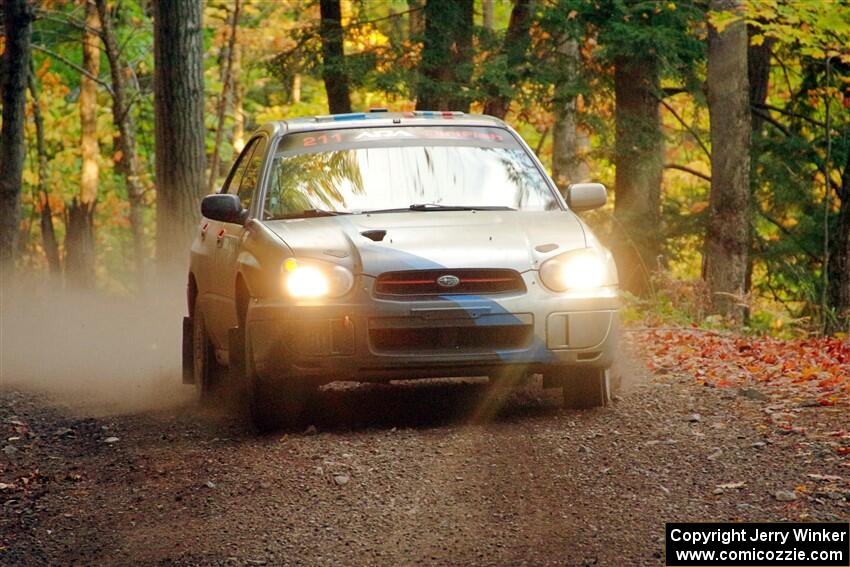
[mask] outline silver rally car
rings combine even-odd
[[[610,252],[601,245],[576,213],[604,205],[606,190],[600,183],[569,186],[564,200],[536,157],[515,131],[498,119],[455,112],[371,112],[292,119],[266,124],[255,133],[240,154],[219,193],[203,198],[201,222],[192,247],[188,286],[188,310],[183,329],[184,380],[206,396],[229,366],[230,381],[247,386],[253,418],[259,429],[296,424],[313,391],[332,381],[381,381],[433,377],[485,376],[509,382],[532,373],[543,374],[545,387],[561,387],[567,407],[591,407],[607,404],[611,395],[609,372],[616,348],[619,304],[616,269]]]

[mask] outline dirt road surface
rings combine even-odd
[[[779,412],[755,390],[717,389],[697,385],[691,377],[670,373],[641,380],[627,388],[609,408],[580,412],[560,408],[558,390],[544,391],[534,384],[512,396],[494,419],[475,419],[489,392],[482,384],[443,382],[335,389],[322,394],[314,426],[305,431],[257,437],[242,420],[226,412],[200,409],[190,404],[170,410],[104,417],[16,389],[0,390],[0,501],[0,564],[15,565],[662,565],[664,521],[847,521],[850,516],[850,468],[836,448],[835,436],[847,425],[847,407],[801,407]]]

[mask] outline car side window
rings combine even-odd
[[[265,152],[266,140],[265,136],[257,139],[256,147],[249,161],[247,167],[239,185],[238,193],[243,209],[249,209],[254,192],[257,186]]]
[[[253,150],[256,145],[256,138],[248,143],[239,156],[230,173],[226,179],[224,185],[222,186],[221,193],[233,193],[238,187],[246,169]]]

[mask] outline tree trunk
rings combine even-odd
[[[662,133],[659,106],[660,84],[658,63],[655,58],[645,56],[619,57],[615,64],[615,121],[616,135],[615,158],[615,217],[617,221],[615,255],[619,271],[621,287],[634,294],[645,295],[651,288],[649,273],[655,268],[660,250],[659,228],[660,222],[660,195],[663,167],[664,138]]]
[[[494,18],[494,5],[493,0],[482,0],[482,11],[483,27],[491,31],[495,29]]]
[[[230,104],[233,76],[233,70],[235,50],[240,12],[241,0],[235,0],[231,20],[226,60],[223,69],[222,88],[218,104],[215,137],[212,156],[210,162],[210,174],[206,193],[214,192],[219,175],[220,165],[220,147],[223,139],[224,125],[227,110]]]
[[[506,60],[505,75],[501,80],[512,89],[516,88],[523,74],[523,67],[531,40],[529,32],[532,18],[530,6],[531,0],[515,0],[502,49],[503,54]],[[490,90],[493,91],[484,104],[484,113],[504,119],[509,109],[512,97],[504,89],[504,85],[493,85]]]
[[[70,204],[65,245],[66,256],[65,267],[66,280],[71,285],[82,288],[92,288],[95,284],[95,249],[94,216],[99,180],[99,148],[97,136],[97,83],[86,75],[81,75],[79,100],[81,125],[81,156],[82,166],[79,196]],[[86,29],[83,33],[83,69],[96,78],[99,74],[100,60],[99,37],[88,29],[99,30],[99,18],[93,0],[84,0]]]
[[[757,108],[765,103],[768,93],[772,54],[772,47],[775,42],[774,38],[763,38],[763,42],[759,45],[749,45],[747,58],[749,89],[749,100],[751,107],[751,123],[753,134],[758,135],[764,122],[761,114],[754,112]],[[748,29],[748,36],[755,32],[756,28]]]
[[[748,64],[749,98],[753,144],[758,144],[764,122],[763,115],[756,110],[766,102],[768,93],[772,53],[772,46],[775,42],[774,38],[765,37],[760,45],[753,45],[750,38],[760,30],[753,26],[748,26]],[[748,255],[747,269],[745,279],[744,293],[748,293],[752,290],[753,255]],[[755,170],[757,164],[754,159],[751,165],[751,192],[755,190],[756,177]],[[752,251],[753,243],[753,234],[750,230],[750,243],[749,247]],[[748,311],[745,317],[749,317]]]
[[[552,164],[553,179],[563,194],[570,183],[586,181],[589,174],[588,166],[580,157],[583,143],[585,139],[578,127],[576,98],[571,92],[569,87],[576,79],[580,62],[578,46],[576,40],[564,39],[557,48],[563,67],[563,77],[555,87],[554,108],[555,119],[553,131]]]
[[[157,204],[156,210],[157,226],[156,232],[157,260],[162,267],[185,267],[189,248],[199,217],[199,203],[205,189],[204,102],[202,4],[200,0],[155,0],[153,4],[154,24],[154,88]]]
[[[291,88],[291,94],[290,99],[292,104],[297,104],[301,102],[301,89],[302,79],[300,73],[294,73],[292,77]]]
[[[330,114],[351,113],[351,106],[344,50],[344,34],[341,24],[341,15],[340,0],[320,0],[320,12],[321,16],[320,33],[322,44],[322,51],[323,61],[322,74],[327,94]]]
[[[241,45],[237,44],[233,47],[235,48],[232,73],[233,89],[233,113],[232,146],[237,153],[243,149],[245,144],[245,118],[243,105],[244,97],[244,86],[242,82],[242,50]]]
[[[20,214],[20,198],[25,151],[24,125],[25,121],[25,103],[31,52],[31,24],[33,20],[33,11],[27,0],[4,0],[3,7],[5,42],[2,64],[2,129],[0,133],[0,277],[10,276],[14,270]]]
[[[420,37],[424,32],[424,19],[423,0],[407,0],[408,14],[408,38],[413,41],[418,41]]]
[[[828,273],[827,299],[829,306],[835,315],[834,319],[827,317],[826,331],[830,333],[841,332],[850,332],[850,151],[847,158],[842,177],[841,189],[839,194],[840,202],[839,210],[830,241]]]
[[[720,32],[710,26],[709,33],[707,86],[712,150],[711,162],[711,190],[709,202],[709,219],[704,248],[703,277],[710,293],[711,311],[741,322],[745,313],[743,302],[750,241],[750,188],[749,184],[751,131],[747,54],[748,42],[746,24],[740,18]],[[711,0],[711,10],[739,12],[741,8],[740,0]]]
[[[112,103],[113,121],[118,131],[114,144],[116,150],[115,169],[124,176],[129,205],[129,213],[128,217],[132,239],[134,268],[137,280],[141,284],[144,280],[145,257],[143,215],[143,189],[140,179],[139,165],[136,147],[135,124],[131,110],[126,81],[127,67],[120,55],[120,50],[112,23],[106,0],[95,0],[101,23],[102,38],[110,68],[113,104]]]
[[[424,9],[425,28],[421,60],[419,64],[419,79],[416,108],[420,110],[457,110],[469,112],[470,98],[467,90],[471,76],[472,65],[471,56],[473,21],[473,0],[427,0]]]
[[[56,276],[61,275],[61,258],[53,224],[53,215],[49,200],[49,192],[47,182],[47,160],[44,132],[44,124],[40,106],[40,99],[38,86],[35,74],[30,60],[29,81],[29,88],[33,103],[33,117],[36,133],[36,146],[38,162],[38,184],[37,189],[40,205],[40,227],[42,239],[42,244],[48,264],[50,274]]]

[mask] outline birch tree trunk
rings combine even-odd
[[[745,314],[743,301],[750,243],[750,161],[751,127],[747,54],[748,42],[746,23],[740,18],[720,32],[710,26],[709,33],[707,82],[712,154],[708,227],[704,247],[703,277],[710,291],[710,310],[741,322]],[[740,0],[711,0],[711,10],[728,11],[739,13],[742,9]]]
[[[243,105],[245,88],[242,79],[242,49],[240,45],[236,43],[235,47],[232,73],[233,95],[233,117],[232,144],[236,152],[241,152],[245,144],[245,118]]]

